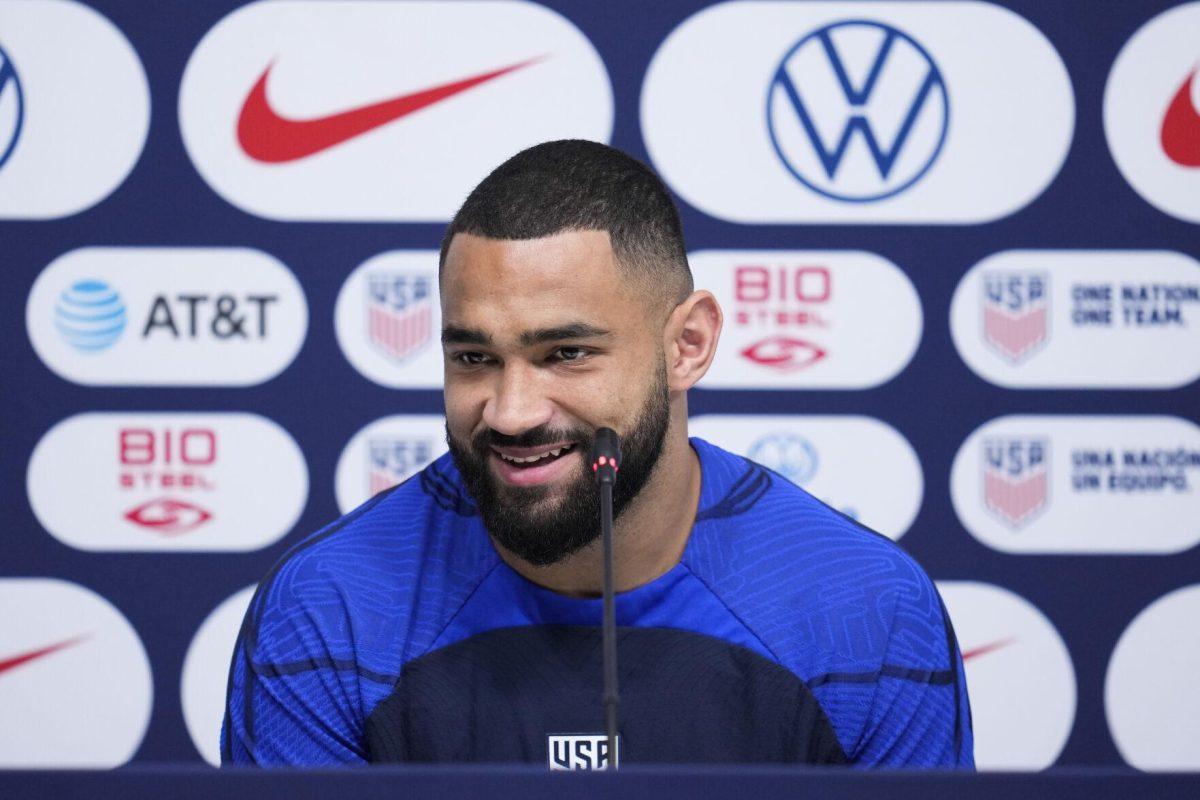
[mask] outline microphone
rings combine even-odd
[[[615,770],[618,764],[617,738],[619,703],[617,676],[617,659],[613,551],[613,492],[621,458],[618,436],[611,428],[603,427],[596,430],[591,451],[591,460],[600,493],[600,515],[603,556],[603,619],[602,623],[603,701],[608,752],[608,766]]]

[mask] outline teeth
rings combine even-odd
[[[549,450],[542,453],[527,457],[521,457],[511,456],[501,453],[497,454],[504,460],[514,463],[522,464],[531,463],[550,457],[557,457],[563,452],[570,448],[566,446]]]

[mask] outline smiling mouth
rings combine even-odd
[[[530,454],[526,456],[517,456],[506,454],[493,448],[493,453],[504,462],[520,469],[530,468],[547,464],[573,451],[576,446],[573,442]]]

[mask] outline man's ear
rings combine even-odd
[[[707,371],[715,354],[723,322],[723,315],[719,305],[711,292],[701,290],[693,292],[670,313],[664,329],[664,351],[666,355],[669,390],[674,391],[686,391],[698,382]]]

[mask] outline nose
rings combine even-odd
[[[530,365],[508,362],[497,374],[495,389],[485,404],[482,421],[494,431],[507,435],[515,436],[549,422],[553,413],[552,405],[545,395],[535,370]]]

